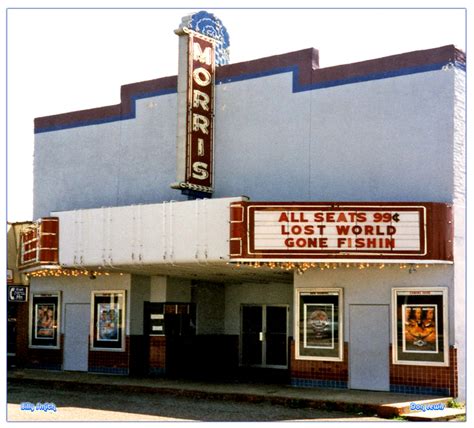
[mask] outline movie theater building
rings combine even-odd
[[[35,119],[34,202],[35,225],[22,235],[21,259],[23,272],[29,273],[29,335],[23,351],[25,366],[49,369],[150,376],[161,375],[223,380],[270,373],[296,386],[325,387],[465,396],[464,110],[465,55],[451,45],[320,69],[317,49],[307,49],[235,64],[226,63],[228,35],[218,19],[203,12],[184,19],[179,29],[179,75],[122,86],[120,104]],[[199,16],[213,21],[218,34],[200,34]]]

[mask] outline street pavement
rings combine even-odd
[[[450,397],[437,397],[424,395],[328,388],[301,388],[279,383],[244,383],[237,381],[217,382],[176,379],[149,376],[145,377],[118,376],[81,372],[16,369],[7,372],[9,391],[8,400],[9,420],[138,420],[150,417],[154,420],[253,421],[300,420],[351,420],[358,417],[368,421],[374,418],[392,418],[397,415],[411,415],[411,405],[429,406],[449,403]],[[57,412],[44,407],[46,403],[54,403]],[[37,403],[43,403],[43,409],[36,411]],[[65,393],[55,398],[61,391]],[[139,397],[135,401],[130,397]]]
[[[165,392],[143,393],[132,393],[119,390],[115,392],[94,390],[88,391],[70,391],[63,389],[23,385],[9,385],[7,398],[8,404],[7,421],[85,421],[161,421],[174,422],[181,421],[226,422],[265,422],[320,421],[387,421],[376,417],[338,411],[326,411],[308,408],[293,408],[277,404],[240,402],[229,400],[212,400],[204,398],[170,395]],[[21,403],[31,403],[35,406],[39,403],[54,403],[56,410],[34,410],[21,410]]]

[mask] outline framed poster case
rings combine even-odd
[[[125,351],[125,297],[126,293],[125,290],[108,290],[106,291],[93,291],[91,298],[91,330],[90,334],[92,350]]]
[[[48,293],[36,293],[32,294],[30,301],[29,334],[29,348],[35,348],[60,349],[60,342],[59,338],[60,334],[61,298],[60,292],[50,292]]]
[[[319,288],[305,289],[296,289],[295,298],[295,355],[296,359],[309,360],[343,361],[343,290],[340,288],[331,288],[323,289]]]
[[[449,365],[448,352],[448,332],[447,287],[431,287],[429,288],[397,288],[392,290],[392,356],[394,364],[445,366]]]

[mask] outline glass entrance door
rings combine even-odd
[[[241,365],[246,366],[276,368],[288,368],[288,316],[289,308],[285,305],[243,305],[241,309]]]

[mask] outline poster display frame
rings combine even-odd
[[[392,364],[403,365],[449,366],[449,329],[448,306],[448,287],[407,287],[392,289]]]
[[[343,288],[296,288],[295,294],[294,332],[295,344],[295,359],[300,360],[343,361],[344,333],[344,319]]]
[[[60,338],[61,316],[62,305],[61,304],[61,291],[54,292],[34,293],[31,294],[29,309],[29,348],[48,349],[60,349]]]
[[[95,290],[91,292],[91,308],[90,331],[90,349],[94,351],[98,350],[101,351],[123,352],[125,350],[126,290]]]

